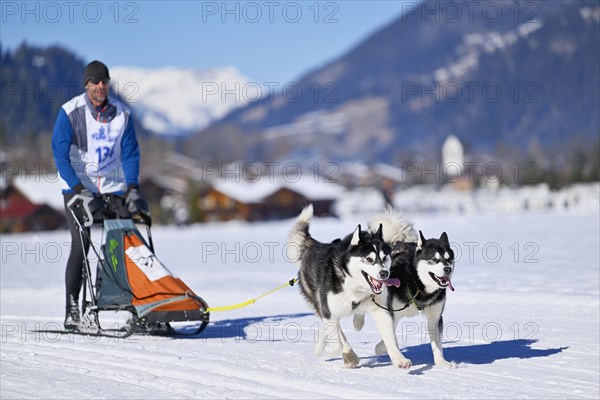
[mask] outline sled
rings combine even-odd
[[[102,224],[102,241],[99,250],[90,245],[98,260],[94,281],[89,256],[84,253],[83,284],[83,297],[80,329],[68,333],[124,338],[134,334],[168,335],[194,335],[203,331],[209,321],[208,304],[197,295],[180,279],[174,276],[156,257],[151,233],[151,217],[146,203],[139,199],[136,204],[138,211],[133,215],[129,215],[123,197],[112,194],[105,194],[92,199],[81,195],[75,195],[66,206],[76,219],[82,250],[84,241],[90,242],[89,228],[96,224]],[[123,322],[116,322],[108,327],[101,327],[99,314],[111,311],[129,317]],[[139,231],[138,225],[146,226],[146,237]]]

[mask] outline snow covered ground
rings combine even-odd
[[[446,324],[444,340],[447,359],[457,362],[457,369],[432,368],[432,357],[422,317],[409,318],[398,326],[399,340],[414,366],[406,371],[393,368],[388,357],[374,355],[374,346],[380,340],[373,321],[368,318],[362,332],[355,332],[349,319],[342,325],[361,360],[358,369],[346,370],[340,357],[317,357],[312,352],[319,321],[307,307],[296,287],[283,289],[246,308],[211,314],[211,322],[203,334],[188,339],[135,336],[124,340],[32,333],[28,329],[59,327],[63,319],[63,276],[69,240],[67,231],[1,236],[1,398],[378,398],[600,398],[600,303],[600,213],[596,211],[548,211],[540,212],[458,216],[407,215],[428,238],[447,230],[458,259],[453,283],[457,291],[450,293],[444,316]],[[264,293],[295,276],[296,267],[285,258],[284,241],[292,221],[254,224],[233,223],[174,227],[157,227],[153,233],[159,259],[213,306],[233,304]],[[316,220],[311,233],[326,241],[349,233],[357,223],[365,223],[367,216]]]

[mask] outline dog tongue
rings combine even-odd
[[[378,282],[387,286],[393,286],[400,287],[401,283],[399,279],[395,278],[389,278],[384,280],[380,280],[374,279]]]
[[[449,277],[437,277],[439,280],[441,284],[445,284],[451,291],[455,291],[454,287],[452,285],[451,281]]]
[[[447,281],[448,283],[448,287],[452,290],[450,291],[455,291],[454,287],[453,287],[451,282],[449,278]]]

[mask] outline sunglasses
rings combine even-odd
[[[89,78],[88,78],[87,82],[89,82],[95,85],[100,84],[98,83],[103,82],[104,84],[108,84],[110,82],[110,78],[105,78],[99,79],[95,77],[91,77]]]

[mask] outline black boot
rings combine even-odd
[[[78,301],[73,295],[67,295],[66,315],[64,323],[65,330],[77,331],[79,328],[81,320],[80,317]]]

